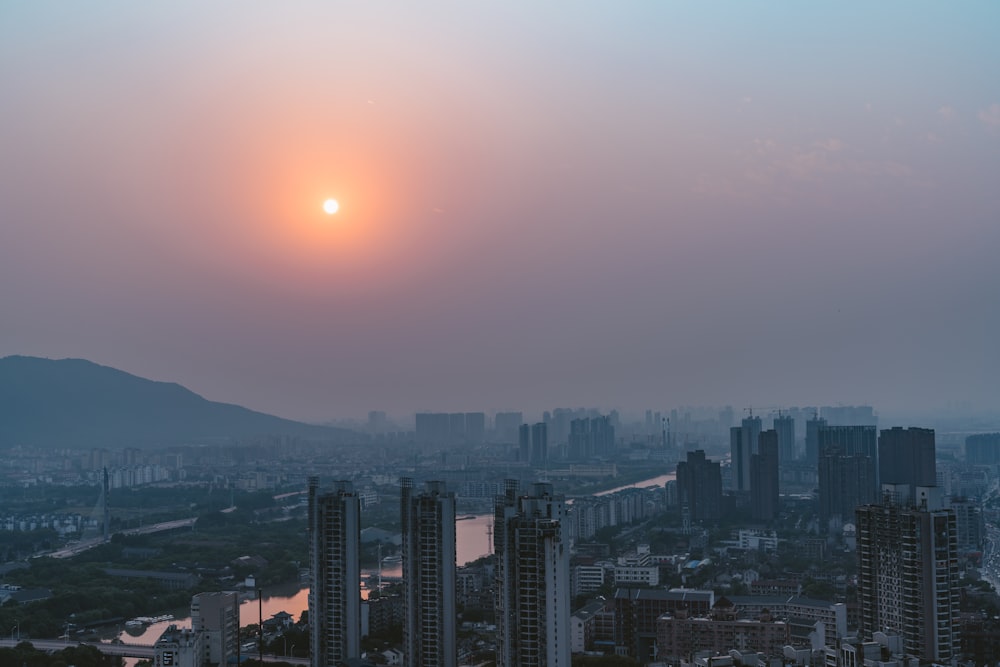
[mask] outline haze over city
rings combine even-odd
[[[0,354],[84,358],[153,379],[179,382],[206,397],[301,420],[356,416],[372,411],[539,409],[562,405],[639,408],[683,404],[782,405],[866,404],[905,415],[957,406],[969,411],[992,409],[1000,398],[998,375],[1000,170],[1000,6],[994,3],[741,3],[405,4],[301,2],[281,5],[82,3],[4,3],[0,8],[0,79],[5,101],[0,133]],[[327,198],[340,202],[333,216],[322,209]]]

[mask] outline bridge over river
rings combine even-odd
[[[150,660],[154,659],[154,647],[143,645],[124,643],[112,643],[82,642],[59,639],[0,639],[0,647],[12,648],[23,642],[28,642],[37,650],[53,653],[68,648],[80,646],[92,646],[106,655]],[[311,661],[307,658],[274,655],[265,653],[262,657],[263,662],[284,662],[296,665],[309,665]],[[244,655],[256,659],[258,654],[252,651]]]
[[[121,643],[108,643],[86,642],[58,639],[24,639],[18,640],[0,639],[0,647],[14,647],[21,642],[28,642],[36,649],[50,653],[78,646],[93,646],[106,655],[137,658],[151,660],[154,656],[154,648],[149,646]]]

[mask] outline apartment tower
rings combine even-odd
[[[518,496],[518,483],[514,480],[505,480],[505,493],[495,501],[494,550],[496,555],[495,610],[498,637],[496,661],[497,667],[570,667],[570,603],[569,544],[564,533],[565,497],[553,495],[552,486],[546,483],[535,483],[531,494]]]
[[[877,632],[901,635],[906,652],[918,657],[922,663],[953,664],[960,650],[959,627],[959,581],[957,524],[954,510],[944,507],[938,487],[882,484],[882,502],[857,508],[858,595],[861,608],[860,631],[867,639]]]
[[[842,426],[819,426],[817,433],[819,456],[817,470],[818,476],[820,521],[823,530],[839,531],[843,524],[853,521],[855,507],[878,502],[879,486],[877,475],[877,436],[876,427],[871,425],[846,425]]]
[[[753,519],[757,521],[772,521],[777,517],[779,508],[779,436],[777,431],[773,430],[759,432],[757,451],[751,455],[750,464],[750,474],[751,484],[750,488],[751,512]]]
[[[402,570],[404,590],[404,667],[455,667],[457,663],[456,622],[456,555],[455,494],[446,490],[444,482],[428,481],[423,492],[415,494],[412,479],[405,477],[400,479],[402,539]]]
[[[678,499],[684,517],[695,522],[708,521],[718,521],[722,515],[722,488],[720,462],[707,460],[704,450],[687,451],[686,461],[678,462],[676,469],[676,482]]]
[[[359,658],[361,653],[360,541],[360,499],[349,481],[338,481],[329,492],[320,493],[317,476],[308,479],[308,512],[310,551],[310,591],[309,598],[310,644],[313,667],[333,667],[351,658]]]

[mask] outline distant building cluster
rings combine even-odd
[[[332,667],[361,659],[363,633],[401,631],[401,643],[382,655],[391,664],[456,666],[470,660],[469,635],[488,632],[497,665],[569,665],[574,653],[615,654],[654,664],[890,667],[917,664],[956,664],[962,653],[962,579],[984,556],[989,534],[982,506],[1000,471],[1000,434],[964,435],[964,455],[939,458],[936,432],[926,428],[879,428],[872,408],[862,407],[772,409],[766,418],[749,410],[647,412],[643,421],[623,424],[618,414],[560,407],[526,423],[521,412],[479,413],[419,413],[402,449],[372,447],[336,463],[321,449],[308,449],[315,471],[347,471],[350,478],[320,489],[318,472],[306,479],[306,490],[276,495],[281,509],[304,503],[308,519],[310,652],[313,666]],[[143,453],[90,451],[79,474],[96,480],[95,464],[109,464],[109,486],[133,479],[123,471],[159,466],[175,477],[192,461],[224,461],[234,466],[209,484],[257,491],[282,485],[290,475],[279,465],[266,465],[262,447],[249,454],[209,447],[178,450],[152,463]],[[398,544],[402,573],[400,591],[361,603],[361,514],[395,493],[388,485],[398,485],[401,535],[366,528],[364,540]],[[456,524],[458,503],[492,511],[491,560],[457,568]],[[198,631],[173,629],[157,645],[165,654],[229,660],[216,635],[204,623]],[[576,484],[579,489],[621,473],[672,469],[676,476],[657,488],[625,488],[600,495],[555,493],[556,483]],[[0,525],[7,530],[53,525],[54,517],[9,517]],[[824,562],[843,563],[844,553],[857,555],[856,572],[827,574]],[[369,428],[387,438],[394,432],[384,413],[369,414]],[[460,622],[460,610],[493,613],[492,623]],[[641,525],[667,510],[673,522],[646,534]],[[59,528],[69,534],[94,520],[62,518]],[[807,564],[793,573],[772,566],[785,557]],[[152,578],[163,574],[119,569],[114,576]],[[199,601],[200,615],[216,617],[213,599]],[[677,549],[658,553],[650,535]],[[801,522],[790,533],[788,517],[800,514]],[[747,518],[737,528],[729,521],[734,515]],[[608,535],[626,536],[616,547]]]
[[[457,445],[480,444],[485,441],[485,412],[471,412],[469,413],[416,413],[415,438],[417,443],[425,444],[432,443],[442,445]]]

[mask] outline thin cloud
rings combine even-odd
[[[981,110],[978,115],[979,120],[983,122],[991,132],[1000,132],[1000,104],[994,103],[987,109]]]
[[[956,111],[951,105],[946,105],[939,108],[936,114],[941,117],[944,121],[949,122],[955,119],[956,115]]]
[[[776,184],[782,178],[798,181],[810,181],[817,182],[836,175],[860,177],[884,177],[908,182],[912,182],[913,172],[909,165],[890,159],[869,159],[862,152],[839,138],[829,137],[816,140],[806,145],[794,146],[782,145],[770,139],[755,139],[751,144],[751,149],[743,153],[750,159],[743,173],[745,180],[756,185]]]

